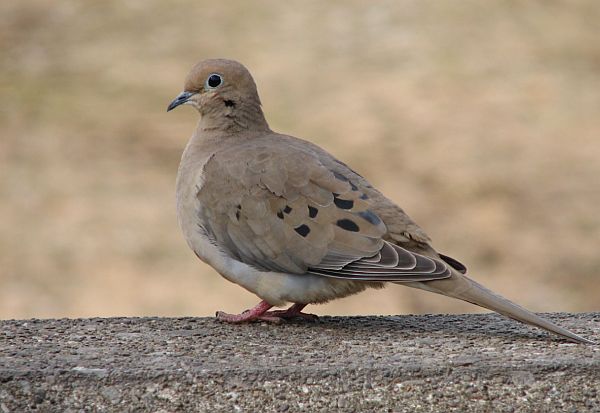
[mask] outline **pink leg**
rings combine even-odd
[[[224,321],[230,323],[241,323],[253,321],[260,320],[275,322],[280,322],[282,318],[270,316],[267,312],[273,306],[267,302],[263,300],[251,309],[245,311],[240,314],[230,314],[220,311],[216,312],[216,318],[221,321]]]
[[[266,301],[262,301],[251,309],[245,311],[240,314],[230,314],[220,311],[216,313],[216,319],[230,323],[241,323],[255,321],[265,321],[278,323],[285,319],[298,318],[302,318],[315,321],[319,318],[313,314],[302,313],[301,311],[307,304],[294,304],[286,310],[267,311],[273,306]]]
[[[268,311],[264,314],[277,317],[284,319],[301,318],[313,321],[316,321],[318,318],[318,316],[314,314],[304,313],[300,311],[308,304],[295,303],[287,309],[285,310]]]

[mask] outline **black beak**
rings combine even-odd
[[[175,98],[169,105],[167,109],[167,112],[187,102],[195,93],[191,92],[184,91]]]

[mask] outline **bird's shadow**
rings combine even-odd
[[[332,329],[344,334],[369,337],[385,335],[400,335],[404,333],[415,339],[429,334],[448,337],[469,339],[486,338],[512,342],[519,341],[552,341],[560,344],[573,342],[563,338],[537,329],[503,317],[495,314],[472,314],[467,316],[439,315],[359,316],[346,316],[342,317],[330,316],[322,316],[316,321],[297,319],[288,320],[285,324],[293,328],[301,326],[319,329]]]

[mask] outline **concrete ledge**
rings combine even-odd
[[[600,411],[600,346],[575,345],[493,314],[368,317],[322,317],[318,323],[300,321],[279,325],[258,324],[232,326],[219,323],[210,318],[138,318],[35,320],[0,321],[0,412],[49,411],[65,412],[88,411],[248,411],[396,411],[400,412],[441,411]],[[549,314],[549,318],[589,338],[600,338],[600,313],[581,314]]]

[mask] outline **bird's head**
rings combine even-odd
[[[201,115],[206,127],[227,129],[231,127],[246,128],[259,126],[268,128],[261,109],[261,104],[255,83],[249,71],[240,63],[232,60],[220,59],[208,59],[199,62],[192,68],[185,81],[184,90],[168,105],[167,112],[181,105],[186,104],[195,107]]]

